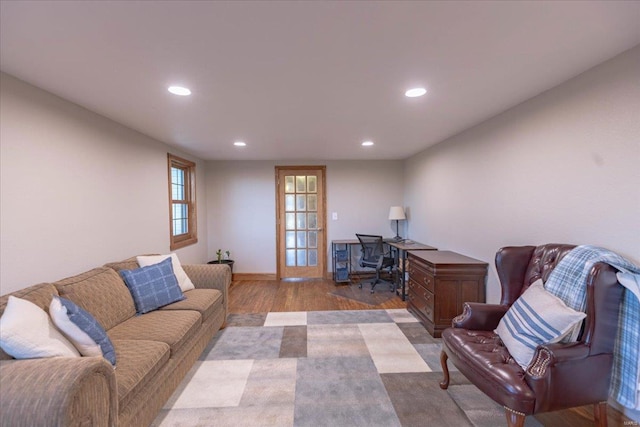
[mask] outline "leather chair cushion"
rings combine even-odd
[[[525,373],[521,366],[513,359],[497,335],[492,331],[480,331],[452,328],[447,328],[442,335],[443,347],[454,363],[464,375],[490,397],[499,403],[511,409],[527,414],[533,413],[535,401],[535,394],[524,379]]]

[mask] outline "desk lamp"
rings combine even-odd
[[[395,220],[396,222],[396,236],[392,239],[395,241],[401,241],[402,239],[399,235],[399,226],[398,224],[399,220],[404,220],[406,219],[403,207],[401,206],[393,206],[390,208],[389,215],[389,220]]]

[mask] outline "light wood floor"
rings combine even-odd
[[[398,295],[388,301],[388,287],[383,285],[363,303],[332,294],[336,289],[336,284],[330,280],[284,281],[237,280],[233,282],[230,290],[229,313],[258,313],[292,311],[360,310],[400,308],[405,308],[406,304]],[[593,427],[593,407],[590,405],[582,407],[536,415],[536,419],[546,427]],[[640,424],[629,419],[612,407],[608,407],[608,427],[636,426]],[[348,295],[349,289],[343,288],[341,294]],[[343,287],[349,285],[338,285]]]
[[[230,292],[230,313],[254,313],[296,311],[358,310],[405,308],[407,304],[398,296],[394,296],[391,300],[383,301],[387,299],[390,293],[387,285],[381,284],[376,287],[375,293],[364,292],[366,299],[366,303],[330,294],[338,288],[333,281],[319,279],[304,281],[267,281],[241,280],[233,282]],[[349,285],[340,285],[343,295],[348,295]]]

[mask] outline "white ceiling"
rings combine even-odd
[[[1,70],[136,130],[205,159],[402,159],[414,154],[534,96],[640,43],[640,1],[472,2],[391,2],[157,1],[2,1],[0,5],[0,64]],[[176,97],[165,90],[171,84],[187,85],[194,93],[189,97]],[[429,93],[421,98],[406,98],[403,91],[414,86],[425,86]],[[370,138],[376,145],[364,149],[360,143]],[[248,145],[239,149],[231,144],[240,139]]]

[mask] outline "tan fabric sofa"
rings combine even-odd
[[[0,350],[0,426],[145,426],[150,424],[226,319],[231,272],[227,265],[183,265],[184,270],[197,288],[184,293],[186,299],[136,317],[134,301],[117,271],[139,267],[134,257],[121,262],[112,263],[54,283],[39,284],[10,294],[30,301],[47,311],[53,294],[70,299],[93,315],[106,330],[116,350],[116,370],[102,357],[57,358],[16,360]],[[0,316],[5,309],[9,295],[0,296]]]

